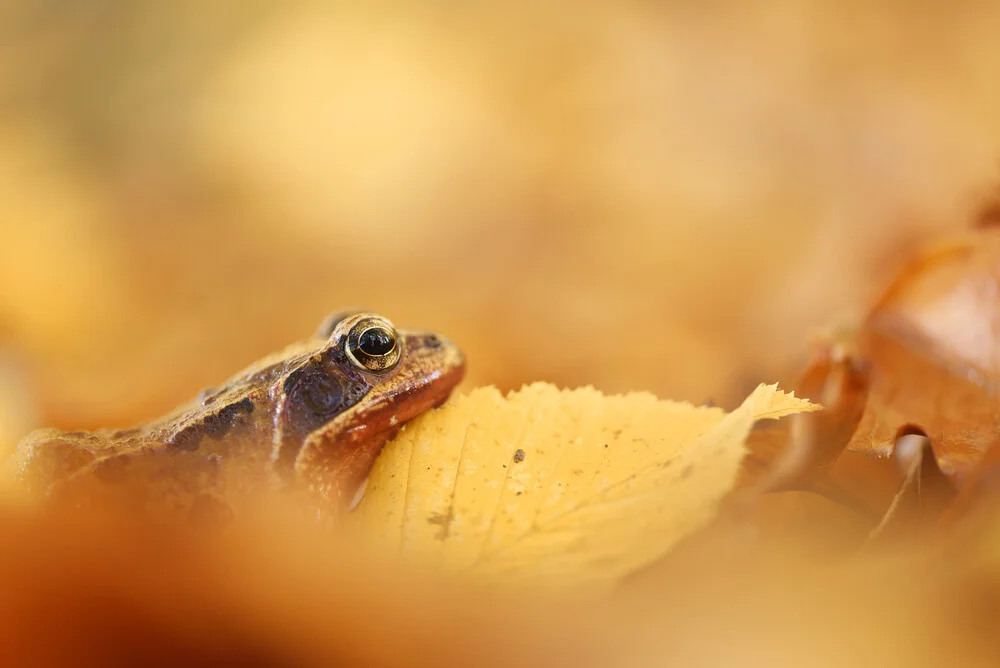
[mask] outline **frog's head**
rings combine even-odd
[[[388,319],[373,313],[362,312],[332,315],[320,328],[317,352],[303,361],[274,388],[278,404],[275,419],[273,460],[277,469],[321,492],[337,505],[345,505],[363,483],[383,445],[408,421],[445,402],[464,374],[464,358],[458,347],[434,333],[396,329]]]

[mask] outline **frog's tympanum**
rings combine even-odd
[[[110,490],[134,503],[198,515],[229,510],[228,499],[235,493],[261,489],[306,490],[319,494],[332,509],[344,509],[357,494],[381,448],[407,421],[444,402],[464,375],[464,359],[459,349],[436,334],[395,329],[387,319],[371,313],[340,313],[329,317],[314,336],[254,364],[215,389],[204,391],[197,399],[159,420],[132,429],[69,433],[50,429],[29,434],[19,445],[14,458],[19,477],[28,489],[57,502],[63,500],[78,504]]]

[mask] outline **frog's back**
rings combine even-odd
[[[65,479],[78,470],[89,465],[97,459],[108,454],[108,445],[97,433],[83,432],[63,432],[57,429],[46,428],[34,431],[23,438],[16,447],[12,457],[15,475],[30,493],[42,493],[56,480]]]
[[[253,440],[257,446],[270,440],[272,398],[268,396],[267,388],[287,371],[290,366],[306,358],[315,351],[318,341],[314,338],[298,342],[247,367],[215,388],[203,391],[199,396],[157,420],[132,428],[66,432],[51,428],[41,429],[27,435],[17,446],[12,458],[16,477],[31,492],[43,493],[54,484],[110,459],[122,461],[128,456],[181,453],[197,450],[208,440],[217,448],[202,448],[201,457],[211,454],[237,431],[243,440]]]

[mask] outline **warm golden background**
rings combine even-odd
[[[537,379],[614,391],[645,388],[667,397],[727,402],[794,366],[816,328],[851,323],[911,246],[940,230],[959,227],[995,177],[1000,139],[1000,8],[985,2],[625,2],[365,3],[41,0],[0,5],[0,439],[8,444],[33,424],[86,427],[132,422],[156,414],[313,328],[330,309],[362,304],[405,324],[433,328],[460,342],[470,357],[470,383],[510,388]]]
[[[33,426],[92,427],[131,423],[151,417],[315,327],[332,309],[358,305],[380,310],[400,324],[433,328],[460,343],[470,358],[469,384],[512,388],[534,379],[733,405],[758,383],[787,377],[802,362],[813,333],[855,322],[914,247],[966,225],[1000,173],[1000,4],[977,0],[783,0],[411,2],[0,0],[0,454]],[[937,547],[889,554],[855,549],[869,530],[841,507],[786,505],[777,494],[763,501],[756,533],[724,525],[629,584],[612,606],[552,611],[529,600],[495,608],[478,598],[437,615],[427,604],[443,591],[416,593],[352,562],[343,550],[319,549],[250,527],[230,545],[172,543],[151,526],[115,531],[0,514],[0,592],[0,647],[56,653],[51,664],[136,665],[137,659],[101,663],[99,651],[155,654],[164,646],[215,645],[282,638],[287,651],[314,651],[328,666],[355,652],[377,665],[608,665],[699,664],[866,666],[996,665],[1000,586],[1000,522]]]

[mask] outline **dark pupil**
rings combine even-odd
[[[391,352],[395,345],[395,338],[387,331],[380,328],[372,328],[363,332],[359,338],[358,344],[358,348],[365,353],[371,356],[382,356]]]

